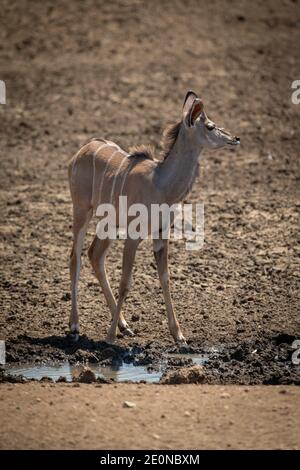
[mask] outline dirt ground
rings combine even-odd
[[[3,384],[0,388],[0,409],[1,417],[0,440],[0,449],[159,449],[299,449],[300,387],[290,387],[276,386],[272,387],[258,386],[249,387],[194,385],[166,386],[125,384],[113,386],[107,385],[79,385],[30,384],[22,385]],[[124,401],[129,401],[135,404],[135,408],[124,408]]]
[[[96,220],[91,225],[85,246],[79,293],[81,339],[76,347],[65,337],[70,309],[68,261],[71,245],[71,204],[67,181],[66,165],[70,157],[92,137],[107,137],[127,149],[137,143],[153,144],[158,148],[163,127],[179,119],[183,99],[188,89],[193,89],[203,98],[209,117],[240,137],[242,145],[237,151],[205,152],[200,174],[187,201],[205,203],[205,243],[202,250],[194,252],[184,250],[184,241],[171,241],[170,260],[173,299],[182,329],[188,341],[188,352],[215,351],[206,367],[207,383],[219,384],[300,384],[300,366],[291,362],[293,340],[300,339],[299,299],[300,252],[299,237],[299,128],[300,106],[291,103],[292,81],[299,79],[300,51],[300,5],[298,0],[272,1],[141,1],[137,0],[50,2],[1,0],[0,79],[6,82],[7,104],[0,106],[1,159],[0,188],[1,219],[0,338],[6,340],[8,362],[57,360],[85,360],[97,351],[99,360],[132,354],[131,347],[148,365],[173,347],[167,325],[164,303],[155,268],[150,241],[141,245],[136,259],[133,286],[125,306],[125,315],[136,336],[118,339],[118,345],[109,352],[103,341],[110,323],[109,312],[86,256],[86,250],[95,231]],[[120,279],[122,243],[117,241],[108,256],[108,273],[115,293]],[[24,385],[24,390],[31,390],[43,399],[35,408],[42,407],[47,395],[76,394],[82,390]],[[232,397],[238,398],[236,412],[246,401],[250,416],[256,409],[261,426],[270,426],[267,409],[264,413],[234,387]],[[22,385],[1,384],[1,393],[7,402],[22,400]],[[277,388],[253,388],[253,394],[263,394],[266,403],[284,402],[288,396],[278,394]],[[271,434],[280,444],[296,446],[292,436],[287,440],[273,427],[263,442],[270,447]],[[25,438],[13,433],[15,446],[33,446],[38,443],[31,434]],[[180,402],[177,394],[185,394],[182,388],[164,391],[161,386],[161,397],[174,392],[170,407]],[[222,446],[221,436],[205,442],[204,433],[198,444]],[[174,428],[171,445],[197,445],[197,439],[180,444]],[[26,413],[14,413],[11,407],[6,418],[26,420]],[[286,412],[275,414],[279,424],[281,417],[288,422]],[[291,416],[296,410],[296,404],[290,399]],[[104,391],[91,388],[91,397]],[[246,445],[246,439],[239,445],[237,436],[232,446]],[[202,396],[202,386],[191,391]],[[247,447],[254,445],[255,437],[251,435]],[[78,436],[65,444],[73,447]],[[213,411],[214,396],[212,392],[210,406]],[[129,441],[119,440],[124,445],[134,445]],[[51,445],[63,445],[48,438]],[[164,441],[158,441],[153,444],[164,447]],[[191,407],[193,395],[186,397]],[[146,388],[150,396],[156,389]],[[2,439],[1,446],[12,445]],[[122,393],[119,385],[113,393]],[[14,393],[5,394],[10,386]]]

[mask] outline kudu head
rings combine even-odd
[[[215,123],[208,118],[204,110],[204,106],[202,101],[194,92],[189,91],[186,96],[183,107],[183,123],[185,131],[188,134],[188,138],[193,140],[203,147],[213,148],[215,149],[227,146],[235,146],[240,144],[240,140],[239,137],[233,136],[222,128],[217,127]]]

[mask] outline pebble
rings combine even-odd
[[[224,393],[221,393],[220,398],[230,398],[230,394],[226,392],[222,392]]]
[[[123,407],[126,408],[136,408],[136,404],[133,402],[128,401],[124,401],[123,403]]]

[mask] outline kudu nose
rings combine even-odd
[[[236,136],[234,137],[235,139],[235,141],[240,143],[240,138]]]

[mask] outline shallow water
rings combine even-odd
[[[144,380],[151,383],[159,382],[162,372],[153,372],[149,373],[146,368],[146,367],[123,363],[121,366],[101,366],[97,364],[89,364],[89,368],[95,373],[96,377],[100,377],[108,379],[113,379],[118,382],[129,380],[136,382]],[[72,374],[78,367],[67,362],[57,365],[40,365],[26,364],[19,366],[6,367],[7,372],[13,375],[20,375],[28,379],[32,379],[39,380],[43,377],[48,377],[55,381],[57,381],[59,377],[65,377],[67,381],[72,381]]]
[[[136,366],[132,364],[122,363],[122,364],[107,366],[103,366],[99,364],[88,364],[89,368],[94,372],[97,378],[100,377],[108,379],[113,379],[117,382],[123,382],[127,380],[134,382],[145,381],[149,383],[158,383],[166,366],[167,360],[158,370],[152,371],[148,371],[146,366]],[[65,363],[49,365],[24,364],[16,366],[14,365],[7,365],[5,369],[7,373],[17,376],[20,375],[28,379],[32,379],[39,380],[45,377],[51,378],[53,381],[57,381],[59,377],[63,377],[71,383],[73,374],[79,365],[72,365],[68,362],[63,362]],[[189,354],[169,354],[168,357],[171,358],[186,359],[191,358],[194,364],[202,364],[207,361],[207,357],[203,355]]]

